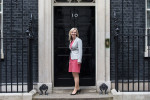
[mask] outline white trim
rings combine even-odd
[[[1,38],[3,38],[3,0],[1,0],[1,20],[0,18],[1,22],[0,25],[1,23]],[[1,42],[1,51],[0,49],[1,54],[1,58],[0,59],[4,59],[4,55],[3,44],[3,39],[0,40]]]
[[[38,12],[39,16],[38,17],[38,30],[39,28],[38,35],[39,39],[38,44],[39,44],[38,51],[39,57],[38,61],[39,77],[38,75],[39,80],[39,84],[37,88],[38,90],[40,85],[45,83],[49,85],[49,93],[51,92],[54,86],[54,43],[54,24],[53,20],[54,10],[53,0],[38,0],[39,3],[38,4],[39,7]],[[109,49],[106,50],[105,45],[105,38],[110,38],[110,19],[109,6],[106,5],[110,3],[110,0],[97,0],[97,1],[95,5],[95,21],[96,27],[95,27],[96,51],[96,70],[95,77],[96,89],[98,90],[100,84],[101,86],[101,83],[105,83],[108,84],[109,89],[111,85],[110,78],[110,76],[105,74],[110,74],[109,70],[110,68],[110,64],[105,64],[108,63],[109,63],[110,55]],[[78,6],[81,4],[77,3],[79,4]]]
[[[53,6],[95,6],[95,3],[53,3]]]
[[[97,7],[98,5],[96,3],[95,10],[95,64],[96,62],[95,67],[96,67],[95,70],[95,75],[96,73],[95,78],[95,85],[97,85],[97,68],[98,70],[97,65],[98,67],[97,60],[98,62],[97,55],[97,48],[98,50],[97,46],[97,42],[98,38],[97,39],[98,35],[97,37],[98,29],[97,31],[98,27],[97,29],[97,22],[98,24],[97,19],[98,19],[97,14],[98,16],[97,11]]]
[[[0,96],[1,100],[32,100],[32,97],[35,95],[37,91],[34,89],[32,90],[28,93],[1,93]]]
[[[51,29],[52,29],[52,33],[51,34],[52,34],[52,87],[54,87],[54,3],[53,2],[51,7],[52,7],[52,28]],[[53,1],[54,2],[54,1]]]
[[[118,90],[118,92],[114,89],[112,89],[111,92],[113,96],[113,100],[149,100],[150,96],[150,92],[119,92]]]
[[[105,39],[109,39],[110,41],[110,0],[106,0],[105,2],[106,2],[105,12],[106,10],[105,15],[106,16],[105,23],[105,32],[106,36],[105,34]],[[108,81],[110,81],[110,42],[109,44],[109,48],[105,48],[105,53],[106,53],[105,57],[105,61],[106,65],[105,70],[106,70],[105,75],[106,78],[105,79],[106,83]]]
[[[38,46],[39,44],[38,49],[38,72],[39,70],[38,79],[38,85],[37,89],[39,90],[39,88],[41,85],[42,84],[47,84],[49,86],[48,91],[48,93],[51,93],[52,89],[52,39],[51,41],[52,37],[52,28],[51,30],[52,26],[51,24],[52,22],[51,18],[52,12],[51,13],[52,8],[51,10],[52,1],[50,0],[38,0]]]
[[[148,22],[147,18],[147,14],[149,10],[150,11],[150,9],[148,9],[147,5],[148,7],[147,3],[148,4],[147,2],[149,1],[145,0],[146,2],[145,3],[146,7],[144,8],[146,8],[145,13],[146,17],[145,15],[145,24],[146,22],[145,28],[146,26],[145,32],[145,36],[146,34],[145,39],[145,50],[144,57],[148,57],[149,56],[148,53],[148,42],[147,39],[148,41],[147,34],[147,30],[149,29],[147,23],[148,25],[147,20]]]

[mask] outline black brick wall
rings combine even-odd
[[[145,5],[145,0],[111,0],[111,54],[110,52],[111,60],[111,68],[110,66],[111,72],[111,80],[114,80],[115,78],[115,48],[114,33],[114,29],[115,29],[114,25],[115,25],[113,17],[113,12],[115,11],[118,18],[118,23],[120,31],[119,34],[128,35],[145,35]],[[129,79],[133,79],[133,72],[134,74],[134,78],[137,79],[138,77],[138,63],[140,67],[139,68],[140,78],[142,81],[143,75],[143,70],[145,70],[145,72],[146,76],[148,72],[147,67],[148,69],[147,61],[144,57],[144,45],[145,43],[144,38],[140,37],[139,36],[139,53],[138,50],[138,38],[136,37],[135,37],[133,42],[133,37],[130,37],[128,42],[127,38],[121,38],[119,39],[118,50],[118,65],[119,74],[118,72],[119,77],[118,77],[120,80],[122,75],[125,80],[128,79],[128,73],[127,68],[128,70],[128,62],[129,63],[129,73]],[[145,64],[145,68],[143,68],[143,60]],[[129,56],[128,53],[128,48],[129,47],[130,47],[129,52]],[[123,48],[123,54],[122,51],[122,46]],[[129,62],[127,61],[129,57]],[[133,65],[134,67],[134,71],[133,70]],[[122,68],[123,66],[123,70],[122,72]],[[134,42],[134,47],[133,45]],[[134,48],[134,53],[133,51]],[[128,45],[129,42],[129,46]],[[139,59],[138,58],[139,55]],[[134,61],[133,59],[134,57]],[[138,62],[139,61],[139,64]]]
[[[145,1],[141,0],[111,0],[111,59],[111,80],[115,80],[115,58],[114,35],[113,37],[114,31],[113,11],[116,11],[117,17],[119,18],[118,25],[119,23],[120,33],[118,34],[129,34],[133,35],[134,34],[141,35],[146,33],[143,31],[138,32],[137,30],[140,29],[144,29],[145,27]],[[22,4],[22,0],[18,0],[18,3],[17,8],[15,3],[13,1],[15,0],[4,0],[4,20],[3,24],[4,32],[4,37],[15,37],[24,36],[25,32],[28,27],[28,25],[31,12],[32,13],[34,17],[34,35],[38,37],[38,1],[36,0],[23,0],[23,6]],[[10,57],[11,53],[13,58],[12,62],[13,72],[13,82],[16,82],[16,63],[15,63],[17,58],[16,53],[16,42],[12,42],[13,48],[13,52],[12,54],[10,50],[8,50],[7,55],[7,63],[5,59],[4,60],[1,64],[1,77],[3,82],[5,82],[6,80],[6,72],[5,74],[6,68],[6,62],[7,64],[7,69],[8,71],[7,76],[7,80],[8,82],[12,81],[10,79],[11,55]],[[32,54],[33,60],[32,58],[33,64],[33,78],[34,82],[37,82],[38,80],[38,41],[34,40],[32,45],[33,49],[33,56]],[[22,50],[21,52],[22,44],[22,40],[18,40],[19,49],[18,50],[18,62],[19,68],[18,66],[19,76],[19,80],[21,83],[22,71]],[[26,71],[27,63],[27,50],[26,46],[27,46],[25,39],[24,42],[23,60],[24,76],[24,81],[26,81],[27,75],[27,69]],[[124,72],[120,72],[121,75],[124,74],[126,79],[127,73],[127,68],[126,66],[128,55],[124,55],[124,59],[119,61],[121,65],[123,61],[124,63]],[[143,61],[147,61],[145,59],[143,56],[143,53],[144,49],[140,49],[140,65]],[[135,47],[135,66],[137,66],[137,60],[138,53],[136,49],[138,47]],[[10,40],[6,40],[8,41],[7,44],[6,43],[5,39],[4,41],[4,45],[6,45],[8,45],[8,49],[9,48],[11,44]],[[137,67],[135,67],[135,77],[137,77]],[[121,49],[118,50],[120,50],[118,56],[122,57]],[[132,49],[131,50],[131,56],[128,58],[132,59]],[[135,44],[137,44],[137,39],[135,39]],[[146,72],[147,74],[147,67],[145,67]],[[127,52],[127,49],[124,49],[125,52]],[[143,43],[144,44],[145,43],[141,42],[141,47]],[[145,66],[147,66],[147,62],[145,64]],[[132,75],[132,69],[131,71],[130,75],[131,73]],[[141,76],[139,77],[142,77],[142,73]],[[17,40],[12,40],[15,41]],[[6,59],[6,54],[5,57]],[[143,67],[142,65],[141,68]]]
[[[31,13],[33,14],[34,19],[33,26],[34,32],[34,36],[37,37],[38,35],[38,0],[17,0],[17,6],[15,2],[15,0],[3,0],[3,13],[4,11],[3,18],[3,30],[4,38],[7,37],[26,37],[26,36],[25,32],[28,27],[29,22]],[[1,79],[4,84],[6,81],[6,75],[7,77],[7,82],[11,82],[11,68],[12,70],[12,82],[17,82],[17,62],[18,64],[18,81],[21,82],[22,82],[22,76],[25,83],[27,80],[27,66],[28,60],[27,56],[28,52],[27,47],[27,41],[25,38],[24,40],[20,39],[16,40],[15,38],[13,39],[4,39],[4,61],[1,62]],[[39,40],[35,39],[31,41],[33,42],[32,46],[32,50],[33,54],[30,56],[32,56],[33,74],[33,80],[34,82],[38,82],[38,41]],[[6,45],[7,47],[7,56],[6,53]],[[18,45],[18,52],[17,49],[17,43]],[[23,77],[22,74],[22,69],[23,71]],[[7,73],[5,72],[8,71]],[[22,49],[23,47],[23,51]]]

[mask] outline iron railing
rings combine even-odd
[[[130,92],[139,92],[150,91],[150,43],[149,45],[150,36],[149,34],[145,35],[145,29],[140,29],[134,30],[134,35],[132,35],[133,30],[127,29],[126,32],[126,34],[118,34],[114,36],[115,48],[115,88],[117,91]],[[150,33],[149,31],[146,32],[148,32]],[[149,56],[146,56],[147,55]]]
[[[0,93],[11,93],[28,92],[32,90],[33,89],[32,64],[32,44],[33,38],[29,37],[7,37],[5,38],[0,38],[2,40],[3,40],[4,58],[0,59]]]

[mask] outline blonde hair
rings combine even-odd
[[[72,31],[76,30],[76,36],[79,37],[78,29],[76,28],[72,28],[69,32],[69,41],[72,41],[73,40],[71,36]]]

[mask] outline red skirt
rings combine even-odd
[[[72,72],[76,72],[80,73],[80,70],[81,64],[78,64],[78,60],[77,59],[73,60],[70,58],[69,65],[69,70],[67,71]]]

